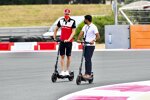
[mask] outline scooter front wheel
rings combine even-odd
[[[76,80],[76,84],[79,85],[81,84],[81,76],[78,75],[78,76]]]
[[[74,72],[70,72],[70,76],[68,78],[69,81],[73,81],[74,77]]]
[[[57,81],[57,77],[56,73],[52,73],[54,74],[51,76],[51,79],[53,83]]]

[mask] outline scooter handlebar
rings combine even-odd
[[[82,41],[77,43],[86,44],[92,44],[90,42]]]
[[[57,39],[53,41],[57,42],[63,42],[63,41],[59,39]]]

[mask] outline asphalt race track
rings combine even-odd
[[[94,54],[93,59],[93,63],[94,78],[94,83],[92,84],[82,83],[82,85],[78,86],[76,85],[75,80],[71,82],[68,82],[68,79],[62,80],[58,79],[56,83],[52,83],[51,80],[51,76],[53,72],[54,68],[55,60],[56,56],[56,52],[31,53],[0,53],[0,100],[56,100],[61,97],[70,93],[84,89],[92,87],[101,86],[111,84],[129,82],[150,80],[150,51],[96,51]],[[71,69],[74,70],[75,74],[75,79],[78,73],[78,68],[80,64],[81,52],[73,52],[72,57]]]

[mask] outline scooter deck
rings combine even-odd
[[[67,75],[63,76],[58,73],[57,72],[57,77],[61,79],[68,78],[70,78],[74,76],[74,72],[70,72],[70,75]]]
[[[93,80],[93,74],[92,77],[88,78],[83,78],[85,77],[81,76],[81,81],[88,81]]]
[[[70,76],[71,75],[67,75],[63,76],[58,74],[57,77],[62,79],[65,78],[69,78]]]

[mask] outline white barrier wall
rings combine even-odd
[[[34,51],[49,50],[58,50],[58,43],[54,42],[0,42],[0,51]],[[79,43],[73,42],[72,50],[75,51],[81,50],[82,49],[82,45]]]
[[[105,43],[106,49],[129,49],[130,47],[130,38],[129,40],[130,34],[129,30],[130,26],[128,25],[106,25],[105,28]]]
[[[34,48],[36,44],[37,46],[37,42],[16,42],[18,43],[13,43],[15,44],[11,47],[11,51],[34,51]]]

